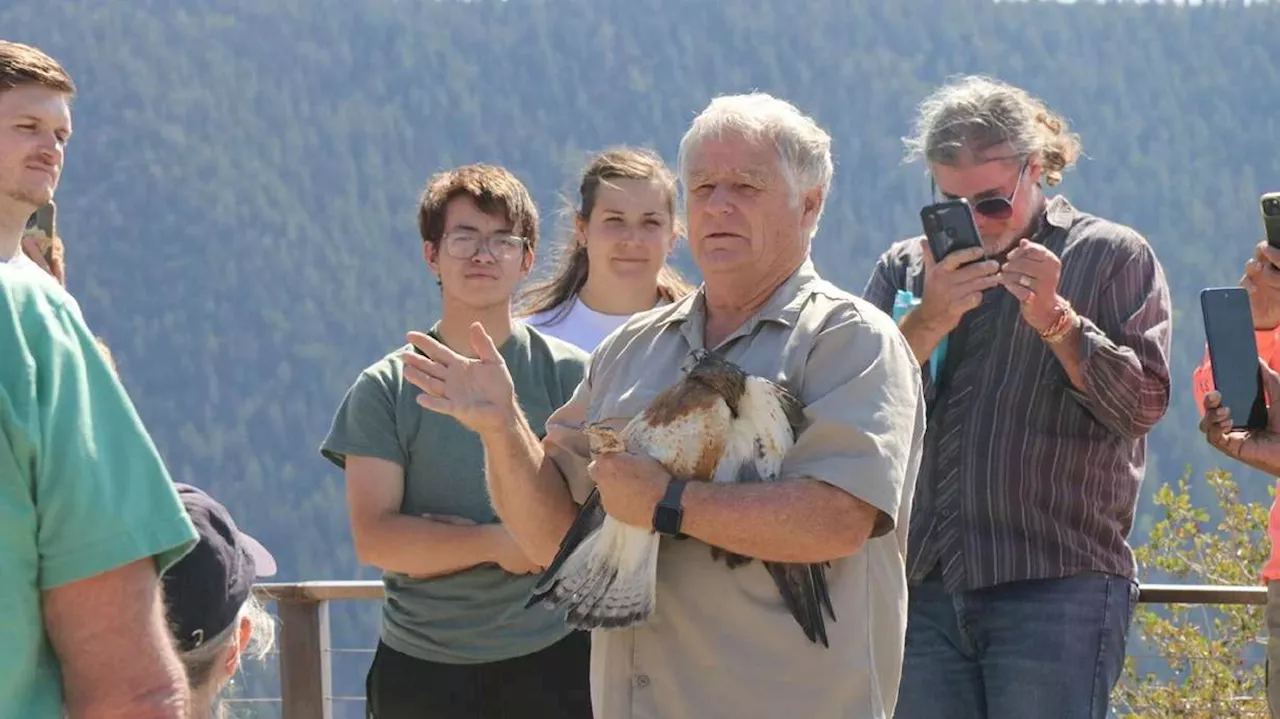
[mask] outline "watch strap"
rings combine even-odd
[[[670,536],[683,539],[683,534],[679,532],[683,511],[681,499],[687,484],[686,480],[673,479],[668,484],[662,498],[655,507],[653,523],[655,531]]]

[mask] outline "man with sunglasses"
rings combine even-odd
[[[352,534],[359,560],[382,570],[387,595],[379,643],[366,683],[368,716],[380,719],[590,718],[588,638],[584,633],[570,631],[563,618],[546,609],[525,607],[540,568],[523,553],[496,516],[486,488],[483,449],[478,436],[447,415],[426,411],[417,403],[418,389],[405,381],[401,347],[363,371],[345,395],[320,453],[345,471]],[[540,434],[550,413],[567,402],[583,377],[587,353],[512,319],[512,295],[532,267],[538,232],[538,212],[525,186],[505,168],[470,164],[432,177],[421,199],[418,216],[425,260],[441,286],[441,315],[429,335],[458,352],[470,352],[469,331],[478,322],[494,340],[511,371],[520,405]]]
[[[1061,118],[1023,90],[989,78],[965,77],[944,85],[922,103],[914,135],[907,142],[911,158],[926,161],[938,195],[970,201],[983,245],[935,259],[921,237],[898,242],[881,257],[863,294],[887,312],[897,303],[911,306],[898,323],[922,366],[929,421],[910,525],[907,572],[910,588],[901,695],[895,719],[1106,717],[1110,692],[1122,672],[1126,636],[1137,597],[1135,560],[1127,541],[1145,465],[1146,435],[1164,414],[1169,401],[1170,297],[1163,270],[1148,242],[1132,229],[1073,208],[1064,196],[1045,197],[1040,184],[1055,185],[1081,152],[1079,141]],[[945,355],[934,353],[945,337]]]

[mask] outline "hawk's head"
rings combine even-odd
[[[739,367],[716,353],[701,349],[693,352],[691,357],[692,365],[688,370],[687,379],[707,387],[724,399],[733,414],[737,414],[739,401],[746,389],[747,374]]]

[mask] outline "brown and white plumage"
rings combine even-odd
[[[803,411],[797,399],[783,387],[763,378],[746,374],[739,367],[713,353],[701,349],[692,355],[692,365],[678,382],[665,390],[619,433],[600,425],[586,427],[593,455],[626,450],[653,457],[676,479],[733,483],[779,480],[782,460],[803,427]],[[644,622],[654,613],[659,536],[650,529],[627,525],[604,514],[597,491],[593,490],[561,544],[560,550],[542,576],[529,603],[565,608],[570,625],[582,629],[630,627]],[[823,610],[835,621],[822,565],[764,562],[786,605],[810,640],[827,645]],[[712,558],[725,560],[732,569],[752,560],[711,547]]]

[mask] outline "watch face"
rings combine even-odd
[[[655,531],[667,535],[675,535],[679,533],[682,516],[682,511],[677,508],[658,506],[655,513],[654,524]]]

